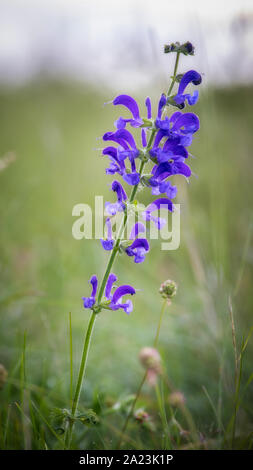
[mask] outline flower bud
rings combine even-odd
[[[149,414],[142,409],[138,409],[134,414],[135,419],[142,424],[144,422],[148,420],[149,418]]]
[[[159,352],[154,348],[150,347],[145,347],[141,349],[139,356],[140,361],[144,368],[151,370],[157,373],[159,373],[161,369],[161,365],[160,364],[161,360]]]
[[[3,388],[4,385],[7,379],[8,373],[4,366],[1,363],[0,365],[0,389]]]
[[[175,281],[171,280],[167,280],[161,284],[159,291],[163,298],[168,299],[170,299],[176,295],[177,289],[177,285]]]
[[[168,398],[170,405],[177,407],[183,406],[185,403],[185,398],[182,392],[178,391],[175,391],[171,393]]]
[[[191,42],[188,41],[182,44],[181,44],[178,42],[172,43],[164,46],[164,53],[176,52],[177,53],[182,53],[185,55],[194,55],[195,48],[194,47]]]

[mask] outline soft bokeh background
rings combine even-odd
[[[108,258],[97,241],[77,241],[72,238],[72,205],[81,202],[94,206],[94,195],[110,198],[109,181],[104,172],[107,162],[101,158],[102,134],[112,129],[118,111],[103,105],[117,94],[130,92],[143,103],[148,93],[155,100],[167,88],[173,58],[162,54],[164,42],[192,40],[196,47],[196,56],[182,59],[179,71],[195,68],[203,74],[203,85],[196,111],[201,121],[201,129],[193,144],[191,167],[198,178],[192,177],[190,185],[178,179],[180,188],[177,200],[181,205],[181,247],[175,252],[161,252],[159,241],[152,243],[152,251],[142,265],[134,265],[130,259],[119,258],[114,269],[122,283],[131,283],[140,290],[134,301],[134,311],[129,318],[121,312],[103,312],[97,322],[88,364],[86,390],[82,395],[82,404],[89,407],[96,390],[113,401],[135,392],[142,373],[138,358],[139,348],[152,344],[161,305],[158,289],[161,282],[170,277],[178,283],[178,294],[165,317],[160,340],[160,348],[169,378],[184,394],[201,434],[215,436],[218,421],[202,386],[207,390],[219,418],[227,422],[233,409],[234,383],[234,360],[229,309],[229,297],[233,308],[238,342],[247,336],[252,325],[252,272],[253,254],[251,242],[252,226],[252,145],[253,15],[252,2],[218,1],[211,2],[131,1],[42,1],[24,1],[2,1],[0,7],[0,213],[1,226],[0,279],[0,361],[9,372],[9,384],[0,392],[2,425],[6,422],[7,405],[19,399],[19,383],[24,331],[27,336],[26,379],[45,415],[54,406],[67,406],[69,384],[68,313],[72,312],[75,375],[89,315],[82,308],[81,297],[89,292],[87,281],[92,273],[102,276]],[[244,392],[238,419],[238,436],[252,433],[252,384]],[[12,404],[8,444],[10,448],[24,447],[19,432],[19,413]],[[110,447],[109,437],[98,431],[81,441],[81,446]],[[248,342],[242,382],[246,384],[252,372],[252,340]],[[143,203],[150,200],[149,190],[139,194]],[[148,398],[151,393],[147,386],[144,390]]]

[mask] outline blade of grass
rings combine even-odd
[[[43,421],[54,436],[59,442],[62,446],[64,449],[64,442],[59,436],[57,433],[46,419],[42,414],[38,408],[32,400],[31,401],[32,405],[42,420]]]
[[[69,312],[69,346],[70,364],[70,406],[72,406],[73,396],[73,350],[72,331],[72,319],[71,312]]]

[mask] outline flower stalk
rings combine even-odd
[[[110,218],[107,218],[108,235],[106,240],[101,240],[102,245],[105,250],[111,250],[111,254],[96,298],[98,283],[97,275],[93,275],[89,281],[92,286],[92,292],[90,297],[83,297],[84,308],[88,308],[92,311],[86,332],[78,376],[71,412],[72,417],[69,421],[65,437],[65,449],[71,446],[72,434],[84,379],[91,340],[97,314],[104,308],[112,310],[122,309],[128,314],[132,311],[133,307],[131,300],[123,300],[124,296],[136,294],[135,289],[129,285],[122,285],[112,292],[113,283],[118,279],[112,272],[112,268],[117,255],[121,250],[121,241],[128,219],[128,212],[126,208],[126,203],[133,204],[140,183],[142,183],[145,164],[149,161],[155,163],[151,173],[146,177],[145,186],[150,187],[154,195],[166,194],[167,197],[158,198],[150,204],[142,214],[144,219],[152,222],[161,230],[163,221],[152,213],[165,204],[168,210],[173,212],[173,205],[171,199],[175,197],[178,188],[172,186],[168,178],[176,174],[180,174],[188,178],[191,174],[191,170],[184,162],[188,156],[187,146],[191,145],[193,134],[199,129],[199,121],[196,115],[192,113],[183,114],[177,111],[170,117],[163,118],[163,112],[167,106],[175,106],[183,109],[185,100],[191,105],[197,101],[197,92],[193,95],[183,93],[188,83],[198,84],[202,81],[198,72],[190,71],[184,75],[180,82],[177,96],[170,98],[171,93],[176,82],[180,53],[187,55],[192,53],[191,44],[187,43],[183,45],[177,43],[166,47],[170,49],[165,52],[176,52],[176,57],[173,76],[167,95],[162,94],[158,105],[157,119],[152,119],[151,98],[146,98],[147,118],[140,117],[138,104],[133,98],[127,95],[120,95],[113,100],[113,105],[124,105],[131,113],[133,118],[127,119],[119,118],[115,123],[117,131],[104,133],[103,140],[115,142],[119,147],[107,146],[102,153],[109,157],[110,165],[105,172],[110,175],[119,174],[125,182],[133,188],[128,199],[123,187],[116,179],[112,184],[111,189],[116,194],[117,203],[105,203],[106,212],[111,216],[123,210],[124,214],[122,222],[115,240],[112,238]],[[133,257],[135,263],[143,262],[146,254],[149,250],[149,245],[147,239],[138,237],[139,231],[143,231],[141,223],[136,223],[132,230],[135,240],[124,251],[128,256]],[[138,148],[132,135],[126,128],[127,124],[141,130],[142,149]],[[141,161],[137,172],[135,161],[138,157]],[[159,325],[157,335],[156,343],[161,329]],[[125,164],[130,163],[130,169]],[[146,378],[144,377],[140,390]],[[161,144],[165,137],[165,143]]]

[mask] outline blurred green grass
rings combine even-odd
[[[177,178],[180,188],[177,200],[181,205],[181,247],[175,252],[160,251],[160,241],[153,241],[151,251],[144,264],[136,265],[121,256],[114,268],[121,282],[132,284],[141,290],[134,300],[134,312],[128,317],[122,313],[105,311],[97,321],[87,369],[86,389],[82,394],[82,404],[89,404],[95,389],[114,399],[135,392],[142,373],[138,360],[139,349],[153,342],[161,301],[158,292],[160,283],[169,277],[179,284],[178,294],[164,319],[160,340],[160,349],[166,365],[168,376],[185,395],[199,430],[206,436],[215,426],[215,415],[201,387],[205,387],[225,421],[231,416],[234,390],[233,376],[234,362],[228,300],[231,295],[238,340],[247,335],[252,324],[252,271],[253,253],[250,241],[252,225],[253,182],[252,173],[253,119],[251,107],[253,88],[204,90],[195,109],[201,120],[201,129],[193,144],[191,166],[197,177],[192,176],[190,185]],[[76,375],[88,314],[82,309],[81,297],[89,291],[87,282],[91,274],[96,273],[102,277],[107,257],[96,240],[77,241],[72,238],[72,207],[81,201],[94,207],[94,195],[102,195],[109,201],[109,180],[104,173],[107,162],[101,156],[102,139],[97,139],[106,131],[111,130],[118,111],[111,106],[102,107],[112,93],[67,83],[45,83],[41,82],[19,89],[0,92],[0,158],[13,151],[17,159],[0,173],[0,218],[1,222],[0,285],[0,363],[4,364],[11,378],[18,377],[24,331],[28,332],[26,358],[27,382],[46,390],[40,397],[42,406],[66,406],[69,384],[68,313],[72,311],[74,351],[74,371]],[[240,432],[252,431],[252,384],[245,394],[238,418]],[[2,418],[4,422],[8,402],[19,399],[18,387],[9,383],[0,393],[0,399],[4,405]],[[252,341],[248,343],[242,379],[246,382],[252,371]],[[149,201],[151,195],[147,191],[139,194],[144,203]],[[12,448],[21,445],[13,430]]]

